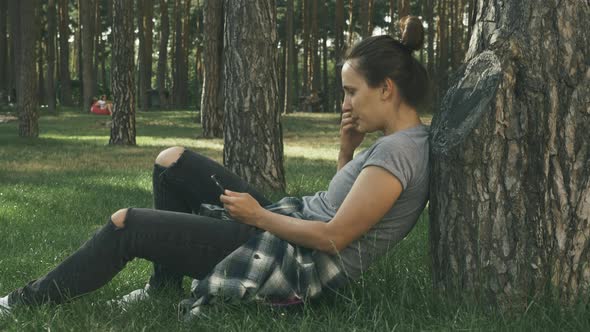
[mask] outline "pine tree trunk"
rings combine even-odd
[[[21,48],[20,21],[20,2],[13,1],[9,1],[8,6],[9,30],[11,38],[10,64],[11,76],[12,77],[9,94],[9,103],[18,104],[18,98],[17,93],[20,77],[20,69],[21,65],[20,56]]]
[[[22,0],[17,4],[19,20],[15,20],[19,25],[16,30],[19,32],[20,40],[18,47],[18,66],[17,95],[19,124],[18,128],[20,137],[38,137],[39,133],[38,122],[38,110],[39,106],[37,84],[37,67],[35,62],[37,58],[35,50],[36,41],[39,36],[39,31],[37,23],[36,8],[36,0]]]
[[[310,43],[310,64],[309,68],[310,70],[309,75],[312,89],[310,94],[311,108],[312,112],[319,112],[320,103],[316,101],[319,97],[321,78],[319,48],[319,39],[318,6],[318,0],[312,0],[312,11],[311,13],[312,27]]]
[[[111,65],[111,84],[113,96],[113,108],[111,134],[109,144],[114,145],[136,145],[135,116],[135,84],[134,73],[135,69],[134,58],[134,12],[133,1],[121,0],[113,0],[113,20],[112,24],[113,38]]]
[[[294,66],[293,68],[295,54],[294,51],[294,0],[287,0],[287,11],[286,15],[287,19],[285,41],[286,39],[286,51],[284,92],[285,97],[283,111],[284,114],[288,114],[292,112],[293,102],[293,74]]]
[[[277,35],[273,16],[274,0],[225,0],[224,5],[225,18],[224,43],[224,57],[223,70],[225,79],[224,90],[224,116],[225,120],[224,133],[224,163],[231,170],[252,184],[261,188],[269,188],[281,191],[285,189],[285,181],[283,165],[283,148],[280,106],[278,102],[277,51]]]
[[[201,119],[203,130],[203,136],[210,138],[216,137],[223,138],[223,79],[222,75],[223,47],[224,16],[223,1],[215,0],[205,0],[203,3],[203,49],[204,79],[201,100]]]
[[[139,24],[139,39],[140,43],[139,48],[139,93],[140,106],[142,111],[148,111],[150,102],[149,99],[149,91],[151,90],[152,64],[153,40],[153,4],[152,0],[139,0],[138,4]]]
[[[69,26],[69,0],[58,0],[59,22],[59,41],[60,67],[59,71],[60,83],[60,104],[64,106],[73,106],[69,67],[70,63],[69,46],[69,40],[70,35]]]
[[[348,23],[348,38],[347,45],[350,47],[353,43],[354,26],[355,22],[353,20],[354,5],[353,0],[349,0],[349,6],[348,11],[349,9],[348,16],[349,16]]]
[[[548,1],[539,7],[531,0],[499,2],[491,0],[479,1],[473,33],[464,66],[444,98],[440,112],[434,117],[431,130],[431,152],[432,164],[430,197],[431,247],[433,262],[433,279],[436,286],[454,292],[470,292],[487,302],[511,305],[525,305],[529,299],[549,289],[564,303],[573,303],[578,299],[587,301],[590,288],[590,106],[590,71],[586,60],[590,57],[590,38],[585,29],[590,19],[590,7],[580,1]]]
[[[161,23],[160,34],[160,44],[158,53],[157,76],[157,86],[159,95],[160,107],[167,107],[168,103],[168,96],[166,92],[166,75],[168,50],[169,27],[168,0],[160,0],[160,12],[161,18],[160,25]]]
[[[310,53],[309,48],[310,44],[309,13],[309,0],[300,0],[301,6],[303,31],[302,32],[303,55],[302,72],[302,90],[301,92],[303,97],[307,97],[309,93],[311,86],[309,76],[309,55]],[[302,103],[305,104],[305,102]]]
[[[7,64],[8,56],[8,50],[7,27],[7,0],[0,0],[0,79],[0,89],[0,104],[7,102],[8,90],[9,76]]]
[[[45,104],[45,88],[44,69],[43,34],[40,34],[36,39],[36,44],[35,48],[36,52],[37,68],[36,73],[37,71],[37,80],[38,80],[37,84],[38,102],[41,104]]]
[[[55,0],[48,0],[47,21],[48,21],[47,47],[47,88],[46,95],[47,93],[48,113],[56,113],[56,104],[55,81],[55,47],[56,25],[56,13]]]
[[[335,54],[334,77],[333,95],[334,97],[334,111],[339,112],[341,108],[341,104],[343,100],[342,90],[341,71],[342,68],[341,63],[344,55],[344,51],[346,47],[344,43],[344,0],[337,0],[336,2],[334,32],[335,30],[334,43],[335,43],[334,50]]]
[[[410,0],[399,0],[398,4],[399,8],[398,12],[399,14],[399,19],[400,19],[410,14]]]
[[[83,112],[88,112],[92,99],[96,95],[95,86],[96,82],[94,62],[95,24],[95,0],[80,0],[81,22],[82,66],[83,102],[81,106]]]

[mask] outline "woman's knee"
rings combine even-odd
[[[117,228],[121,229],[125,227],[125,222],[128,210],[126,207],[125,209],[121,209],[114,213],[111,217],[111,219],[113,223]]]
[[[160,152],[155,161],[155,163],[161,166],[165,167],[169,167],[178,160],[185,150],[185,149],[186,148],[177,146],[175,147],[171,147]]]

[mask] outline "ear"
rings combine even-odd
[[[382,88],[381,95],[382,100],[386,100],[396,96],[397,94],[397,88],[395,84],[390,78],[386,78],[383,82],[382,84]]]

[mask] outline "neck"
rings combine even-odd
[[[389,135],[399,131],[411,128],[420,125],[422,123],[415,108],[411,107],[405,103],[401,103],[397,109],[397,110],[389,120],[386,126],[383,130],[384,135]]]

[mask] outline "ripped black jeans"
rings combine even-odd
[[[137,257],[154,262],[154,272],[149,281],[151,289],[160,289],[165,286],[181,290],[183,275],[199,279],[207,275],[218,262],[261,230],[251,226],[235,222],[228,222],[197,215],[201,203],[221,205],[219,198],[221,191],[209,177],[214,173],[227,189],[240,192],[248,192],[263,206],[272,203],[251,186],[216,162],[192,151],[186,150],[170,168],[154,165],[153,180],[154,202],[156,210],[133,208],[128,210],[125,220],[125,227],[120,229],[110,220],[74,253],[45,275],[12,292],[9,297],[9,304],[35,305],[49,302],[59,303],[97,289],[109,282],[130,261]]]

